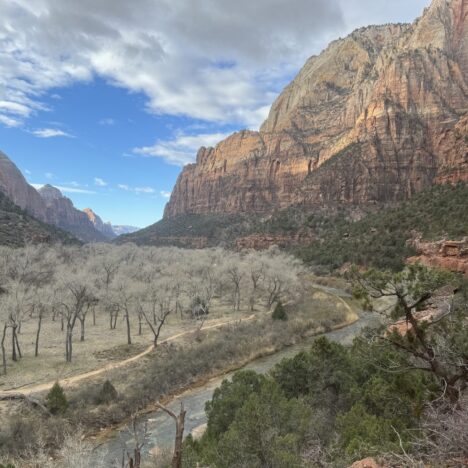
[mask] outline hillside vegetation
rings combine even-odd
[[[34,218],[27,214],[10,200],[7,196],[0,191],[0,245],[15,247],[22,247],[29,243],[54,243],[58,242],[66,244],[79,244],[79,241],[70,234],[55,227],[42,222]]]
[[[318,239],[307,246],[296,249],[296,253],[305,261],[330,269],[338,268],[347,262],[380,268],[401,269],[405,259],[416,252],[406,243],[412,236],[412,230],[422,234],[424,239],[434,240],[446,237],[457,239],[468,235],[468,184],[453,185],[435,186],[394,207],[370,213],[357,222],[352,222],[344,216],[337,215],[326,221],[313,215],[308,218],[307,225],[319,231]]]
[[[206,245],[234,246],[236,239],[254,234],[283,235],[292,236],[299,232],[308,232],[315,240],[304,246],[292,248],[294,252],[305,261],[324,271],[334,270],[349,262],[369,266],[399,270],[404,263],[404,259],[415,252],[406,243],[412,236],[412,231],[419,231],[425,239],[439,239],[445,237],[459,238],[468,234],[468,185],[461,183],[455,186],[449,185],[435,186],[420,193],[400,204],[379,209],[375,206],[361,208],[358,213],[351,207],[343,208],[306,210],[302,207],[294,207],[267,215],[229,214],[186,215],[162,220],[147,228],[127,236],[121,236],[117,242],[134,242],[141,245],[188,245],[190,238],[202,238]]]

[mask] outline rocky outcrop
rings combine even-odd
[[[179,177],[165,210],[165,218],[194,213],[223,213],[268,212],[294,205],[309,207],[338,204],[358,205],[403,200],[432,184],[468,180],[468,0],[435,0],[415,24],[375,26],[359,29],[347,37],[333,42],[322,54],[310,58],[293,82],[287,86],[272,106],[268,118],[258,132],[244,131],[233,134],[214,148],[200,148],[195,163],[185,166]]]
[[[114,231],[112,226],[110,222],[104,223],[102,220],[91,208],[86,208],[82,210],[87,216],[89,220],[93,225],[95,229],[105,236],[106,238],[111,239],[115,238],[117,236]]]
[[[420,263],[429,267],[436,267],[446,269],[455,272],[461,273],[468,276],[468,236],[460,240],[441,240],[437,242],[426,242],[422,241],[420,235],[410,241],[410,243],[420,255],[408,258],[408,263]]]
[[[47,209],[45,204],[39,193],[31,186],[27,182],[22,174],[16,166],[5,154],[0,151],[0,190],[15,204],[36,218],[47,223]]]
[[[47,222],[73,234],[79,239],[85,242],[96,242],[105,241],[106,237],[96,229],[85,213],[75,208],[71,200],[63,195],[57,188],[47,184],[38,191],[44,201],[47,208]]]

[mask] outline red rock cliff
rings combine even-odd
[[[361,204],[405,199],[428,185],[468,179],[468,0],[434,0],[432,4],[414,24],[376,26],[359,29],[344,39],[337,40],[318,56],[311,57],[291,84],[287,86],[272,106],[269,116],[258,132],[244,131],[233,134],[214,148],[200,148],[195,163],[185,167],[179,177],[165,212],[165,218],[190,213],[218,213],[265,212],[295,204],[310,206],[327,203]]]

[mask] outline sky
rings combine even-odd
[[[104,221],[144,227],[160,219],[177,177],[184,165],[194,161],[199,146],[213,146],[232,132],[247,128],[258,129],[276,96],[295,75],[308,57],[319,53],[331,40],[344,36],[360,26],[393,22],[411,22],[429,5],[428,0],[209,0],[0,0],[0,147],[20,169],[30,183],[37,187],[49,183],[57,187],[81,209],[91,207]]]

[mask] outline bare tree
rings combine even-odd
[[[96,297],[92,291],[92,287],[84,277],[77,275],[62,285],[60,302],[62,316],[65,320],[66,326],[65,353],[66,361],[71,363],[73,350],[73,333],[76,322],[91,306],[96,301]]]
[[[173,457],[171,467],[174,468],[182,468],[183,442],[183,437],[185,421],[186,412],[184,408],[183,402],[181,402],[179,415],[177,415],[172,411],[158,402],[156,406],[165,412],[174,420],[176,428]]]

